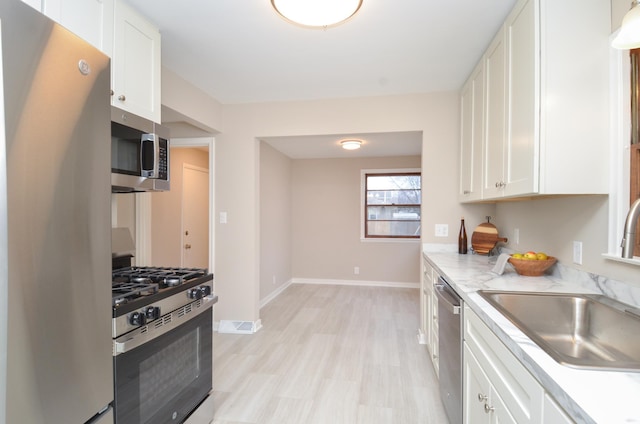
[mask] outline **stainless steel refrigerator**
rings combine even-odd
[[[108,57],[18,0],[0,0],[2,76],[3,121],[0,128],[0,314],[7,314],[0,318],[0,391],[1,423],[61,423],[112,422],[111,405],[113,394],[111,338],[110,167],[110,65]]]

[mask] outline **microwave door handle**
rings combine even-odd
[[[143,176],[150,178],[158,178],[159,172],[159,151],[160,147],[159,138],[156,134],[148,133],[150,134],[143,134],[141,142],[143,147],[140,152],[141,156],[141,163],[144,163],[144,159],[145,154],[144,147],[146,141],[152,141],[153,145],[152,149],[153,155],[152,168],[149,170],[143,170]]]

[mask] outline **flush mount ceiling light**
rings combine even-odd
[[[271,0],[271,4],[280,15],[289,21],[306,27],[323,28],[336,25],[348,19],[356,13],[360,8],[363,0]]]
[[[621,28],[617,36],[612,43],[612,47],[619,49],[632,49],[640,47],[640,0],[632,0],[631,10],[624,16]]]
[[[343,149],[348,150],[355,150],[360,148],[362,144],[362,141],[357,139],[347,139],[340,141],[340,143]]]

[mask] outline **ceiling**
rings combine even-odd
[[[320,158],[384,157],[389,156],[416,156],[421,155],[422,147],[422,131],[408,131],[407,132],[344,134],[307,136],[301,137],[269,137],[261,139],[276,149],[293,159]],[[359,139],[363,141],[362,147],[358,150],[354,151],[343,150],[340,146],[340,140],[348,139]]]
[[[294,25],[281,18],[272,8],[269,0],[126,0],[131,5],[159,27],[162,37],[162,64],[221,103],[228,104],[392,95],[459,90],[516,0],[365,0],[359,12],[347,22],[324,30],[309,29]],[[298,148],[292,140],[283,139],[270,142],[287,146],[299,156]],[[404,139],[407,133],[392,135],[395,140]],[[309,137],[308,142],[319,141]]]

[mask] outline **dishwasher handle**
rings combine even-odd
[[[441,304],[451,313],[455,315],[459,315],[461,310],[460,298],[446,282],[440,277],[437,283],[434,283],[434,290],[439,300],[439,304]]]

